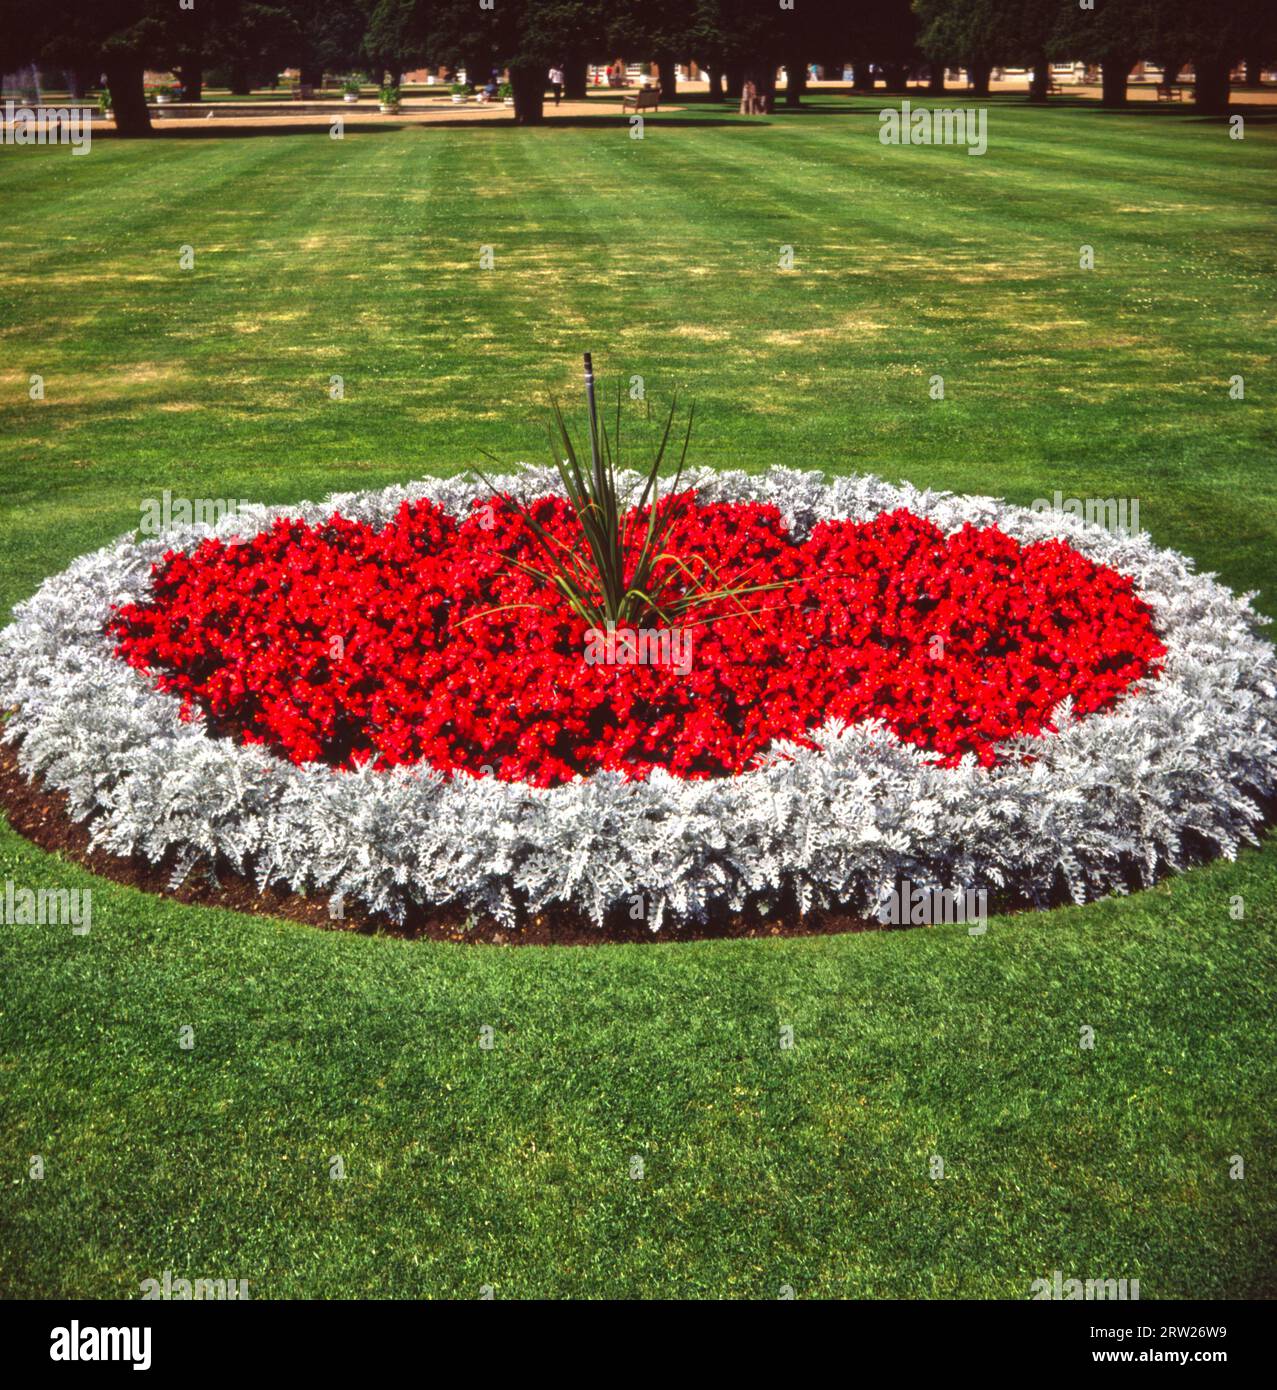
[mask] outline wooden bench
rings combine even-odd
[[[638,111],[650,109],[659,110],[661,95],[660,87],[641,90],[635,95],[623,97],[622,106],[623,111],[632,109]]]
[[[1157,101],[1184,101],[1185,90],[1182,86],[1166,83],[1158,85],[1156,92]]]

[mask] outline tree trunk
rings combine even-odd
[[[177,71],[182,87],[182,101],[202,102],[203,74],[202,59],[197,55],[184,58]]]
[[[1125,55],[1105,61],[1101,65],[1101,104],[1107,108],[1117,108],[1127,105],[1127,79],[1134,62]]]
[[[741,96],[744,78],[743,66],[728,63],[725,67],[725,81],[726,85],[725,96],[728,101],[738,102]]]
[[[716,63],[710,70],[708,82],[708,96],[711,101],[722,100],[724,95],[722,70],[720,65]]]
[[[118,60],[107,64],[106,71],[107,85],[110,90],[116,128],[120,135],[130,137],[148,136],[151,132],[151,121],[145,99],[142,63]]]
[[[299,86],[309,86],[316,90],[321,88],[323,84],[324,71],[322,67],[311,64],[301,64],[299,68]]]
[[[1262,87],[1262,74],[1264,67],[1264,63],[1262,59],[1254,56],[1250,56],[1245,59],[1245,86],[1250,87]]]
[[[1050,68],[1045,54],[1039,52],[1035,57],[1029,91],[1029,101],[1033,103],[1045,103],[1048,99],[1050,83]]]
[[[1194,63],[1196,76],[1194,101],[1196,109],[1203,112],[1216,114],[1226,112],[1229,106],[1230,90],[1230,61],[1226,58],[1196,58]]]
[[[588,77],[588,60],[584,57],[572,56],[565,60],[563,68],[564,76],[564,98],[571,100],[583,100],[587,97]]]
[[[252,91],[252,81],[246,66],[238,65],[233,65],[230,69],[228,76],[230,92],[234,95],[250,95]]]
[[[775,61],[768,59],[754,65],[753,71],[757,93],[762,105],[762,109],[769,112],[774,110],[777,78],[777,65]]]
[[[868,92],[873,90],[874,80],[871,65],[867,62],[856,62],[853,67],[853,87],[856,92]]]
[[[542,123],[544,116],[544,101],[546,85],[546,76],[539,64],[534,66],[530,65],[511,67],[510,78],[514,101],[514,118],[517,124],[530,125]]]
[[[886,91],[894,93],[902,93],[908,90],[908,66],[901,63],[887,63],[884,68]]]
[[[660,52],[652,59],[658,70],[658,80],[662,95],[662,102],[676,100],[678,87],[675,61],[673,55],[667,52]]]
[[[1162,68],[1163,75],[1161,80],[1163,84],[1169,85],[1177,82],[1181,70],[1184,65],[1182,61],[1175,59],[1168,59],[1162,61],[1158,61],[1154,64]]]
[[[808,73],[806,63],[802,58],[791,55],[786,62],[787,83],[785,97],[786,107],[799,107],[802,94],[807,90]]]
[[[988,97],[990,89],[991,64],[983,62],[970,62],[968,66],[968,79],[970,95],[980,97]]]
[[[942,96],[945,92],[945,82],[946,64],[942,61],[933,61],[930,65],[928,90],[931,95]]]

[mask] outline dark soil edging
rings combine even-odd
[[[632,921],[625,906],[609,913],[601,928],[573,909],[521,914],[515,929],[457,907],[414,907],[402,924],[348,900],[342,920],[330,917],[326,893],[312,899],[277,885],[260,892],[253,878],[219,862],[214,875],[196,869],[177,890],[172,889],[173,856],[156,866],[140,855],[124,858],[90,846],[89,821],[71,821],[66,794],[47,787],[39,776],[30,781],[19,771],[15,747],[0,743],[0,808],[14,830],[45,851],[62,856],[111,881],[184,904],[214,907],[361,934],[502,946],[588,945],[730,939],[761,939],[917,929],[909,925],[894,925],[847,911],[817,909],[802,915],[790,894],[765,916],[754,906],[742,913],[718,910],[705,922],[650,930],[644,921]],[[988,914],[1031,913],[1037,909],[1027,901],[989,893]],[[1184,869],[1217,858],[1209,844],[1187,833]],[[1260,797],[1265,831],[1277,824],[1277,797]],[[1067,905],[1072,901],[1060,882],[1050,906]],[[1130,889],[1139,892],[1143,886],[1131,865]]]
[[[111,881],[184,904],[225,908],[251,915],[268,916],[326,929],[409,938],[496,945],[593,945],[623,942],[661,943],[682,940],[828,935],[867,930],[902,930],[850,913],[814,911],[800,917],[795,904],[784,904],[766,918],[756,911],[715,914],[708,922],[652,932],[644,922],[631,920],[626,908],[610,914],[601,928],[577,912],[564,909],[524,916],[513,931],[488,917],[475,916],[458,907],[414,908],[402,924],[348,900],[342,921],[330,918],[326,893],[310,898],[276,885],[260,892],[254,880],[221,863],[214,878],[196,869],[178,889],[171,889],[172,859],[157,865],[139,855],[124,858],[90,846],[89,821],[71,821],[66,794],[47,787],[40,776],[30,781],[19,771],[15,747],[0,743],[0,807],[13,829],[46,852],[58,854]]]

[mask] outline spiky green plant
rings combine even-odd
[[[637,497],[622,498],[617,491],[621,468],[621,393],[618,387],[614,427],[610,434],[597,409],[591,354],[585,353],[584,370],[590,453],[588,468],[584,466],[558,401],[553,402],[553,419],[547,426],[552,459],[582,530],[581,541],[572,547],[547,532],[524,503],[506,493],[498,495],[522,517],[537,542],[544,565],[536,565],[508,556],[510,564],[557,589],[575,612],[592,627],[635,625],[652,613],[668,625],[685,620],[690,611],[718,600],[729,600],[735,612],[753,617],[741,601],[744,596],[785,587],[787,580],[743,586],[722,584],[709,561],[696,557],[700,570],[669,550],[668,539],[691,503],[691,492],[679,493],[694,417],[694,406],[689,410],[678,462],[666,494],[672,501],[661,507],[661,475],[677,412],[677,396],[672,400],[656,454],[644,471]],[[636,556],[627,564],[632,528],[637,523],[645,528]],[[497,494],[494,484],[477,468],[478,477]]]

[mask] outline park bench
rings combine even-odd
[[[632,109],[636,111],[651,109],[659,110],[661,94],[660,88],[643,89],[634,95],[624,97],[622,103],[623,111]]]
[[[1175,84],[1163,83],[1158,86],[1156,92],[1157,101],[1184,101],[1184,87]]]

